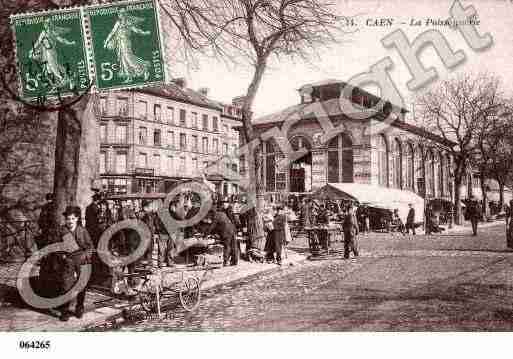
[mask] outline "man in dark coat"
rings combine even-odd
[[[282,265],[282,249],[285,242],[285,227],[287,220],[286,216],[283,211],[283,206],[276,207],[276,214],[273,220],[273,230],[271,234],[271,238],[268,255],[268,259],[273,259],[275,253],[276,255],[276,261],[278,265]]]
[[[230,220],[235,226],[237,228],[240,226],[236,217],[233,211],[233,206],[230,204],[232,203],[227,200],[229,199],[225,199],[222,204],[222,211],[226,213],[227,216]]]
[[[473,234],[475,237],[477,234],[477,230],[478,222],[481,216],[480,206],[479,205],[475,199],[471,195],[470,200],[470,201],[467,207],[467,212],[469,219],[471,222]]]
[[[209,216],[212,221],[212,223],[206,232],[211,235],[216,234],[219,236],[224,248],[223,255],[223,265],[227,266],[230,260],[231,265],[238,265],[239,255],[235,227],[224,212],[212,210],[209,211]]]
[[[406,228],[406,233],[409,234],[409,230],[411,229],[414,236],[416,234],[415,231],[415,211],[411,203],[409,205],[409,211],[407,216],[406,225],[405,230]]]
[[[348,208],[348,212],[344,219],[343,225],[344,239],[344,258],[348,259],[350,255],[352,251],[355,257],[359,256],[358,252],[356,240],[359,231],[356,217],[354,213],[354,209],[351,203]]]
[[[152,259],[152,255],[154,247],[154,236],[156,232],[155,223],[155,218],[154,214],[151,210],[151,202],[143,199],[142,204],[142,209],[138,215],[138,218],[145,223],[150,231],[151,237],[149,245],[143,257],[143,259],[151,264]]]
[[[100,220],[100,208],[99,203],[101,198],[100,194],[96,193],[92,197],[92,203],[87,206],[85,213],[85,221],[86,221],[85,225],[88,232],[89,233],[94,244],[97,245],[101,235]]]
[[[86,229],[80,225],[81,221],[81,211],[79,207],[75,206],[68,206],[63,214],[65,218],[65,223],[61,238],[62,242],[68,241],[74,246],[78,248],[76,251],[70,254],[61,254],[68,264],[63,268],[62,279],[61,295],[65,293],[71,289],[80,275],[81,265],[91,263],[93,244]],[[76,302],[75,313],[77,318],[81,318],[84,312],[84,305],[86,293],[85,287],[76,297]],[[59,307],[61,313],[60,320],[66,321],[70,318],[69,308],[71,301]]]
[[[55,234],[58,230],[58,224],[55,219],[54,212],[55,208],[54,201],[54,193],[48,193],[45,197],[47,202],[42,206],[38,221],[38,225],[41,231],[41,234],[36,241],[39,250],[44,247],[53,240],[49,237],[55,236]]]

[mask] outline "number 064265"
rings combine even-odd
[[[49,349],[50,347],[50,342],[51,341],[48,340],[44,341],[19,341],[19,348],[22,349]]]

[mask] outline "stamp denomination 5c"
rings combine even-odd
[[[19,14],[11,17],[11,25],[15,36],[18,67],[20,82],[20,96],[28,100],[63,97],[84,92],[90,86],[88,67],[82,23],[82,17],[80,9],[64,9],[53,12],[45,12],[34,14]]]
[[[96,86],[97,90],[118,89],[165,83],[164,64],[162,46],[157,9],[153,0],[142,0],[101,5],[84,8],[84,14],[88,22],[91,40],[91,54],[95,69]]]

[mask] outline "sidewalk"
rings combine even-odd
[[[469,233],[472,231],[470,222],[466,221],[464,225],[453,225],[453,228],[449,229],[448,230],[447,225],[443,226],[447,229],[443,232],[445,233],[457,233],[469,231]],[[505,226],[506,225],[504,220],[493,220],[495,221],[487,222],[479,222],[478,225],[478,231],[483,228],[487,228],[496,226],[502,224]]]
[[[89,290],[86,299],[86,312],[80,320],[72,316],[68,322],[62,322],[47,311],[33,309],[25,305],[19,296],[16,287],[16,276],[23,263],[12,263],[10,264],[0,264],[0,331],[78,331],[107,322],[120,320],[123,309],[128,308],[133,304],[126,300],[117,299],[105,295],[94,290]],[[275,264],[263,264],[240,261],[238,266],[217,268],[207,273],[201,286],[202,291],[234,282],[259,274],[280,270],[280,267]],[[287,250],[287,257],[283,262],[283,266],[293,265],[302,262],[307,257],[291,250]],[[185,272],[184,277],[196,272]],[[168,275],[173,276],[180,275],[175,272]],[[171,278],[165,276],[164,281]]]

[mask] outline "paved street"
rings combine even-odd
[[[271,273],[206,292],[198,309],[193,313],[186,313],[178,309],[168,312],[167,318],[159,321],[149,320],[121,327],[122,331],[141,330],[193,331],[200,330],[253,331],[257,330],[324,331],[399,330],[403,331],[472,330],[513,330],[513,254],[505,249],[504,223],[483,229],[477,237],[471,237],[468,229],[460,233],[426,237],[418,235],[414,238],[376,234],[361,238],[360,244],[362,256],[356,260],[333,259],[318,261],[309,261]],[[304,240],[297,240],[290,245],[300,252],[305,245]]]

